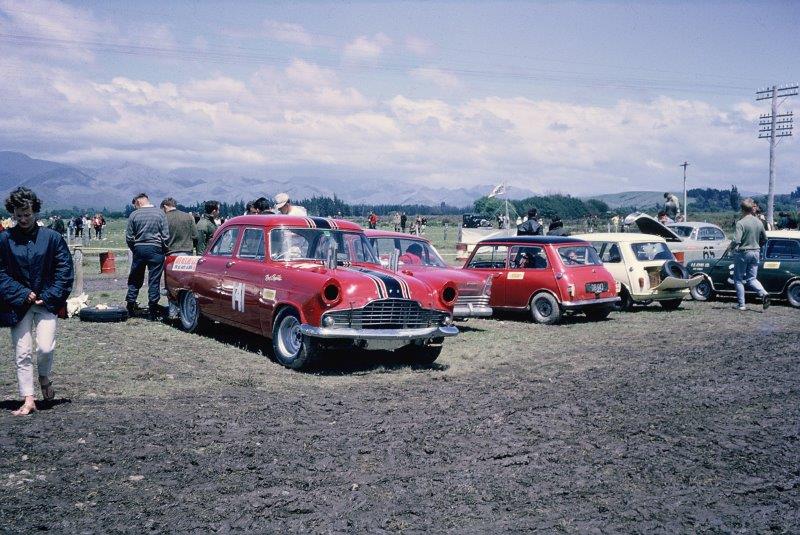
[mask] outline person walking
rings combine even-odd
[[[54,353],[58,311],[64,307],[72,287],[74,276],[72,259],[67,245],[62,235],[55,231],[37,225],[37,216],[41,209],[41,201],[35,193],[28,188],[20,187],[12,191],[5,203],[5,208],[15,217],[16,225],[7,231],[0,233],[0,316],[4,325],[11,327],[11,339],[15,352],[15,364],[20,396],[24,399],[23,405],[11,414],[18,416],[24,416],[36,411],[32,358],[35,351],[39,383],[43,399],[50,402],[55,396],[51,375]]]
[[[770,303],[769,295],[757,279],[758,267],[760,260],[760,250],[766,242],[766,234],[763,224],[755,215],[757,206],[752,198],[744,198],[740,204],[742,218],[735,223],[735,231],[731,246],[734,253],[734,283],[738,303],[735,308],[739,310],[747,310],[745,303],[745,285],[749,285],[761,297],[763,310],[769,309]]]
[[[128,288],[126,296],[126,307],[130,316],[134,316],[138,294],[143,284],[145,268],[148,272],[148,317],[151,321],[158,320],[161,315],[161,310],[158,304],[160,297],[160,283],[164,265],[164,253],[167,249],[167,244],[169,240],[169,231],[166,216],[161,210],[153,206],[146,193],[141,193],[132,200],[135,209],[129,217],[126,232],[126,243],[133,254],[128,281]]]
[[[202,255],[214,234],[217,228],[216,219],[219,215],[220,209],[220,202],[211,200],[204,203],[204,213],[196,224],[197,236],[197,243],[196,250],[198,255]]]

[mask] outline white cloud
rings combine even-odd
[[[345,46],[343,52],[345,58],[352,60],[372,60],[377,58],[383,53],[384,49],[392,43],[391,39],[383,33],[378,33],[372,37],[364,36],[360,36]]]
[[[430,82],[443,89],[455,89],[461,87],[461,82],[458,77],[453,74],[434,67],[421,67],[410,70],[410,73],[413,77]]]
[[[316,44],[317,40],[309,33],[305,29],[301,24],[276,21],[267,19],[263,23],[264,35],[269,38],[282,42],[310,46]]]
[[[432,44],[428,41],[422,38],[414,36],[407,36],[405,40],[405,49],[417,55],[422,56],[429,54],[432,48]]]

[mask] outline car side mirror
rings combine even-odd
[[[331,242],[326,251],[325,264],[328,269],[336,270],[337,265],[336,242]]]
[[[400,253],[399,249],[394,249],[390,257],[389,262],[389,269],[393,271],[397,271],[399,266],[399,259]]]

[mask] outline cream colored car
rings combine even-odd
[[[673,310],[679,307],[683,299],[689,295],[689,289],[700,281],[690,279],[687,270],[677,261],[668,247],[665,239],[651,234],[629,233],[593,233],[574,236],[589,242],[595,247],[606,268],[620,285],[620,309],[627,310],[637,303],[646,304],[652,301],[658,301],[666,310]]]

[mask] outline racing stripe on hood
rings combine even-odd
[[[365,275],[375,284],[379,299],[383,299],[387,298],[387,289],[385,285],[382,280],[375,276],[369,273],[364,272]]]
[[[327,229],[331,229],[332,228],[330,223],[327,219],[319,217],[312,217],[308,218],[311,219],[314,223],[317,228]]]
[[[361,267],[356,268],[356,270],[382,282],[386,290],[387,297],[394,298],[410,298],[410,293],[408,285],[402,279],[396,278],[388,274]]]
[[[306,217],[305,219],[310,229],[311,228],[316,228],[316,225],[313,219],[309,217]]]

